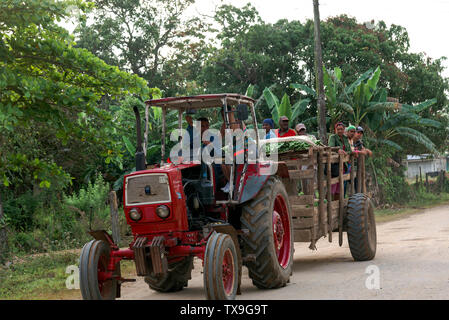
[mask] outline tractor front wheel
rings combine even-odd
[[[234,300],[237,293],[239,281],[238,257],[236,248],[233,240],[230,235],[214,232],[208,240],[204,257],[204,268],[203,273],[205,294],[208,300]]]
[[[167,274],[160,276],[152,275],[144,277],[144,281],[149,285],[150,289],[160,292],[174,292],[179,291],[183,289],[183,287],[187,287],[188,282],[191,278],[191,272],[193,268],[193,257],[187,257],[182,260],[168,265],[169,266]]]
[[[242,228],[246,228],[249,232],[242,236],[243,240],[243,256],[254,255],[255,261],[245,263],[249,270],[249,275],[252,280],[254,285],[262,289],[273,288],[277,288],[285,286],[289,280],[292,270],[294,247],[292,229],[291,209],[286,190],[282,182],[279,178],[272,176],[267,181],[265,185],[254,199],[249,202],[243,207],[241,219]]]
[[[80,269],[80,287],[83,299],[86,300],[112,300],[116,298],[117,293],[118,279],[111,279],[107,277],[109,261],[110,261],[110,247],[106,242],[99,240],[93,240],[85,244],[81,252],[79,265]],[[116,274],[120,272],[119,263],[116,267]]]

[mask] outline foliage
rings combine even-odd
[[[280,116],[287,116],[290,121],[290,125],[294,127],[296,119],[303,114],[306,108],[310,104],[310,99],[305,99],[297,101],[292,107],[289,96],[285,92],[280,103],[279,100],[271,90],[270,88],[265,88],[263,92],[263,96],[271,112],[272,118],[275,123],[279,123]]]
[[[204,45],[202,30],[207,27],[203,20],[197,17],[185,17],[186,12],[195,0],[158,0],[152,1],[118,0],[94,0],[95,7],[86,16],[82,16],[74,33],[78,36],[77,46],[87,49],[108,63],[132,72],[145,79],[154,86],[176,93],[177,88],[185,78],[184,72],[195,73],[194,63],[199,60],[203,53],[202,49]],[[183,68],[188,63],[189,67]]]
[[[107,162],[113,161],[120,162],[121,154],[114,141],[110,139],[110,133],[113,129],[108,125],[110,117],[106,111],[98,106],[100,99],[106,95],[112,98],[131,93],[147,96],[148,90],[145,80],[110,66],[84,49],[75,48],[73,39],[66,30],[58,26],[55,22],[68,17],[69,6],[77,6],[83,11],[89,6],[81,1],[56,1],[52,0],[28,1],[7,0],[0,3],[0,92],[0,128],[4,133],[0,138],[1,155],[0,181],[5,187],[13,181],[15,176],[25,176],[26,183],[37,183],[44,187],[49,187],[53,177],[60,177],[67,182],[65,170],[57,163],[56,151],[73,147],[81,145],[86,149],[90,147],[103,154]],[[23,148],[31,137],[42,144],[49,144],[52,155],[39,148]],[[27,166],[30,162],[35,169],[31,171]],[[15,144],[9,143],[10,139],[15,140]]]

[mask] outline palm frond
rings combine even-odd
[[[363,111],[366,113],[376,112],[383,111],[392,111],[399,110],[400,106],[400,104],[399,103],[391,102],[373,102],[375,103],[370,103],[368,107]]]
[[[435,147],[434,143],[425,135],[422,133],[414,129],[405,127],[399,127],[395,129],[401,136],[410,138],[412,140],[420,144],[430,151],[436,154],[439,154]]]
[[[437,99],[435,98],[431,99],[414,106],[405,104],[403,107],[405,111],[410,112],[418,113],[423,111],[429,107],[437,103]]]

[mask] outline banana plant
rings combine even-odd
[[[276,95],[272,92],[270,88],[265,88],[263,92],[263,96],[271,112],[274,123],[278,123],[281,116],[286,116],[289,118],[291,126],[294,126],[297,120],[305,111],[307,107],[311,101],[310,99],[304,99],[297,101],[292,107],[291,103],[290,98],[285,92],[280,102]]]

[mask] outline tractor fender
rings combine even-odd
[[[116,246],[112,238],[108,233],[107,231],[103,230],[92,230],[88,232],[93,238],[97,240],[101,240],[109,244],[111,248]]]
[[[287,165],[283,162],[271,162],[271,165],[275,165],[274,169],[271,173],[271,175],[263,174],[267,164],[265,163],[249,164],[247,174],[243,183],[243,189],[239,201],[241,204],[252,199],[257,195],[264,186],[270,176],[275,175],[279,176],[281,178],[289,178],[288,170]]]

